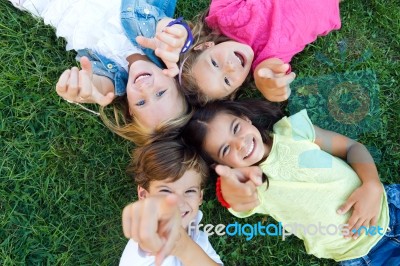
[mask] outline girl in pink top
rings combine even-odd
[[[295,79],[295,74],[290,72],[290,65],[288,64],[294,55],[303,50],[306,45],[316,40],[319,35],[325,35],[331,31],[340,28],[341,24],[339,12],[339,0],[212,0],[209,11],[201,16],[198,24],[192,29],[196,37],[196,42],[191,51],[181,57],[181,66],[180,81],[193,103],[202,104],[208,101],[225,98],[235,92],[246,79],[250,71],[252,70],[256,86],[269,101],[282,101],[287,99],[290,93],[289,84]]]

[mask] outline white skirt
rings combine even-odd
[[[8,0],[18,8],[29,12],[33,15],[43,18],[45,24],[53,26],[56,30],[57,36],[65,38],[67,42],[66,50],[77,50],[87,48],[91,49],[114,61],[127,70],[128,64],[126,60],[127,56],[138,53],[143,54],[142,50],[131,43],[124,33],[120,20],[120,10],[121,0]]]

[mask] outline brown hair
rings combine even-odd
[[[182,177],[186,171],[193,169],[201,175],[202,183],[201,181],[202,188],[209,174],[207,165],[193,150],[184,145],[181,140],[168,140],[166,141],[157,141],[136,149],[133,151],[131,164],[128,167],[127,171],[128,175],[134,176],[134,179],[137,184],[147,190],[148,190],[151,181],[169,179],[172,183]]]
[[[197,22],[195,24],[191,23],[192,32],[195,39],[194,43],[190,50],[180,56],[180,63],[181,61],[180,70],[180,84],[182,87],[183,92],[186,96],[190,104],[197,106],[201,106],[205,104],[211,100],[200,89],[193,75],[192,67],[196,62],[198,57],[203,51],[200,49],[195,50],[194,47],[195,47],[206,42],[213,42],[216,44],[232,40],[219,32],[214,30],[207,26],[205,19],[209,12],[209,8],[202,13],[198,15],[192,20]],[[225,98],[229,99],[233,99],[234,93],[232,95]]]
[[[263,142],[267,144],[271,144],[272,140],[268,133],[272,130],[272,127],[283,115],[279,104],[273,103],[258,99],[249,99],[250,100],[227,101],[229,100],[216,101],[209,103],[195,111],[193,116],[187,125],[182,129],[182,138],[185,144],[195,149],[198,154],[205,160],[207,164],[212,165],[214,161],[204,150],[204,142],[208,129],[208,125],[218,114],[223,113],[231,114],[238,117],[247,117],[251,120],[253,125],[258,129],[261,135]]]

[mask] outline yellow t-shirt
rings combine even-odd
[[[360,179],[351,167],[343,160],[321,150],[319,146],[314,143],[316,133],[305,109],[292,116],[283,118],[274,125],[273,132],[273,141],[272,148],[268,157],[260,166],[269,179],[269,188],[264,184],[258,188],[258,194],[261,204],[249,212],[235,212],[230,208],[230,212],[239,217],[246,217],[255,213],[268,214],[283,225],[287,225],[286,230],[303,240],[307,253],[312,254],[320,258],[329,258],[339,261],[356,258],[366,255],[373,246],[381,239],[382,235],[377,233],[373,236],[365,234],[365,230],[361,230],[362,234],[357,240],[351,238],[345,239],[338,227],[347,223],[351,212],[341,215],[336,213],[337,209],[344,203],[355,189],[361,185]],[[385,192],[381,201],[381,212],[377,224],[384,229],[380,233],[385,233],[389,223],[389,215],[387,199]]]

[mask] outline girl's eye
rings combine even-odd
[[[191,190],[187,190],[186,193],[196,193],[196,190],[194,189],[189,189]]]
[[[233,133],[236,134],[238,132],[239,128],[239,124],[236,124],[233,129]]]
[[[166,91],[167,90],[163,90],[156,93],[157,98],[158,97],[161,97]]]
[[[166,189],[162,189],[158,192],[166,193],[170,193],[170,191]]]
[[[137,102],[136,105],[137,106],[143,106],[145,104],[145,100],[141,100]]]
[[[218,65],[212,58],[211,61],[214,67],[218,67]]]
[[[229,82],[228,78],[225,77],[224,80],[227,85],[230,86],[230,82]]]
[[[225,156],[228,154],[229,150],[229,146],[225,146],[223,149],[222,155]]]

